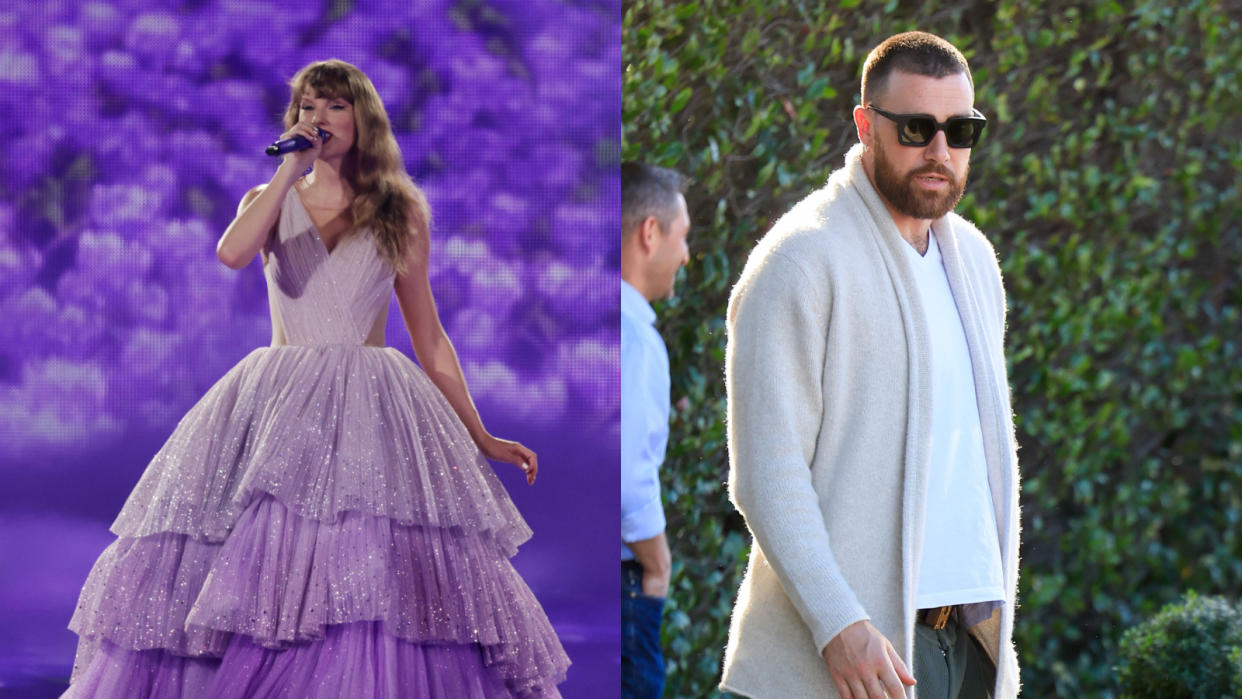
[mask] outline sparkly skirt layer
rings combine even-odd
[[[395,349],[360,346],[289,346],[256,350],[223,377],[185,417],[145,472],[111,529],[119,538],[103,552],[90,574],[69,627],[81,637],[69,697],[554,697],[570,663],[539,604],[508,560],[531,533],[448,404],[422,371]]]

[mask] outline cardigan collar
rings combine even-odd
[[[1005,438],[1007,430],[1003,422],[1007,403],[1002,393],[1007,380],[1002,367],[995,367],[990,359],[1004,350],[994,345],[984,327],[983,310],[973,288],[980,283],[964,260],[959,234],[967,225],[956,213],[950,212],[932,222],[930,234],[936,235],[950,288],[961,317],[974,372],[978,399],[988,407],[980,410],[980,417],[990,415],[992,419],[982,424],[989,467],[989,477],[1003,557],[1015,554],[1009,551],[1011,521],[1005,494],[1013,487],[1007,462],[1012,457]],[[829,184],[853,189],[865,208],[860,223],[869,228],[879,248],[898,297],[907,333],[909,355],[909,435],[915,438],[907,441],[907,463],[926,464],[928,458],[927,439],[930,433],[930,383],[931,361],[921,299],[914,290],[913,266],[900,247],[910,245],[900,234],[885,203],[871,182],[862,164],[863,146],[857,143],[845,156],[845,167],[833,174]],[[926,473],[916,468],[914,473],[908,473],[905,484],[906,504],[914,514],[913,520],[921,520],[925,511],[920,495],[926,491]],[[921,531],[908,522],[902,529],[921,550]],[[903,575],[913,575],[916,563],[903,547]],[[1006,586],[1011,585],[1016,571],[1006,570]],[[911,593],[904,602],[912,614],[913,597]]]
[[[845,155],[845,167],[834,174],[853,187],[864,203],[870,220],[872,231],[878,238],[887,265],[901,289],[899,293],[903,302],[912,305],[921,326],[921,300],[910,291],[914,285],[913,269],[902,248],[909,245],[898,229],[887,206],[868,176],[862,162],[863,144],[855,144]],[[968,339],[976,341],[980,339],[981,328],[977,324],[981,319],[981,310],[969,287],[977,280],[968,279],[958,239],[960,217],[951,211],[931,223],[929,235],[934,235],[940,247],[943,261],[954,298],[964,322],[976,326],[966,329]],[[981,348],[973,347],[971,353],[978,353]]]

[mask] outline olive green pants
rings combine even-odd
[[[919,699],[991,699],[996,677],[995,667],[978,643],[959,623],[955,614],[942,630],[919,623],[915,626],[914,671]]]

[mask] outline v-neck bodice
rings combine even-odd
[[[378,254],[371,229],[357,231],[341,237],[330,254],[296,191],[291,188],[285,196],[276,232],[268,243],[265,270],[273,326],[282,329],[284,344],[363,344],[380,314],[386,311],[393,289],[394,269]]]
[[[290,190],[299,207],[306,215],[307,219],[310,223],[313,234],[324,246],[326,252],[331,256],[339,245],[348,240],[351,236],[348,230],[336,235],[336,244],[330,249],[328,249],[327,243],[323,236],[321,225],[314,221],[313,217],[310,213],[310,209],[297,191],[296,185]]]

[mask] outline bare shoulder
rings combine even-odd
[[[238,205],[236,215],[240,218],[245,210],[251,205],[268,186],[266,182],[252,188],[244,194]],[[263,264],[266,265],[268,261],[268,243],[277,230],[277,226],[274,222],[267,234],[265,244],[261,247],[259,251]]]
[[[416,202],[407,207],[407,219],[409,223],[408,238],[408,251],[417,255],[423,264],[426,264],[430,251],[430,229],[427,223],[427,217],[425,208],[421,208]]]
[[[430,245],[429,236],[424,232],[409,232],[402,255],[402,265],[398,273],[398,277],[408,277],[420,275],[426,276],[429,269]]]
[[[395,283],[399,286],[403,284],[417,284],[428,279],[429,271],[430,243],[426,233],[409,231],[400,254],[400,263],[396,267]]]

